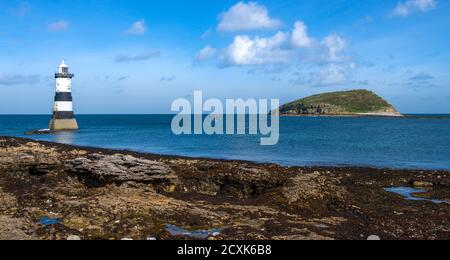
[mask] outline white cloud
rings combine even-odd
[[[398,3],[393,12],[393,15],[396,16],[406,17],[410,15],[411,13],[419,11],[420,12],[427,12],[434,9],[435,8],[437,4],[437,0],[406,0],[408,1]]]
[[[346,63],[330,63],[326,65],[322,66],[311,67],[305,66],[297,68],[297,72],[294,73],[294,78],[290,80],[290,83],[296,85],[312,87],[321,87],[344,86],[356,86],[360,87],[364,86],[368,84],[368,80],[356,81],[354,80],[358,67],[356,63],[352,62]]]
[[[159,55],[161,53],[157,51],[153,51],[151,52],[143,53],[135,55],[130,55],[120,54],[115,57],[115,62],[119,63],[126,62],[131,62],[144,61],[149,60]]]
[[[304,22],[298,21],[295,24],[294,29],[292,33],[292,44],[294,47],[301,48],[307,48],[312,46],[313,42],[313,41],[308,35],[308,31],[307,27]]]
[[[346,49],[347,45],[346,41],[338,35],[334,33],[328,36],[323,40],[322,44],[326,47],[327,53],[327,57],[328,61],[333,62],[339,62],[343,60],[343,58],[340,54]]]
[[[197,61],[201,61],[209,59],[215,56],[217,51],[217,50],[212,47],[209,45],[207,46],[201,50],[200,51],[197,55],[196,58]]]
[[[267,8],[255,2],[251,2],[247,3],[243,2],[240,2],[235,5],[231,7],[228,11],[221,14],[219,18],[219,24],[217,29],[222,32],[230,32],[250,30],[267,29],[275,29],[281,26],[281,22],[279,20],[271,18],[269,15],[269,12]]]
[[[61,20],[56,22],[48,24],[48,28],[49,30],[54,32],[67,31],[69,27],[70,23],[64,20]]]
[[[203,40],[207,39],[210,35],[211,35],[212,31],[213,30],[209,29],[207,30],[202,34],[200,38]]]
[[[347,53],[347,42],[340,36],[334,33],[329,35],[321,41],[317,42],[312,38],[308,36],[307,27],[304,23],[299,21],[295,23],[293,31],[288,33],[280,32],[271,37],[251,37],[247,35],[240,35],[235,37],[233,43],[221,52],[221,59],[228,65],[235,65],[239,66],[246,65],[263,65],[285,63],[285,64],[294,63],[306,63],[322,65],[332,63],[340,63],[351,62],[351,58]],[[200,53],[205,52],[203,49]]]
[[[144,35],[147,31],[147,27],[145,21],[146,20],[140,20],[135,22],[131,25],[131,26],[126,32],[126,34],[135,35]]]
[[[342,64],[336,64],[332,63],[323,68],[318,71],[311,73],[310,78],[308,84],[313,87],[320,87],[335,86],[342,85],[351,84],[351,80],[353,76],[353,74],[356,69],[356,63]]]
[[[279,31],[275,36],[268,38],[262,38],[258,37],[252,38],[246,35],[236,36],[233,43],[224,51],[222,58],[227,65],[235,65],[239,66],[244,65],[259,65],[281,63],[286,62],[289,58],[289,51],[283,47],[288,41],[288,35]]]
[[[34,84],[39,82],[41,77],[37,75],[0,75],[0,85],[8,86],[21,85],[25,85]]]
[[[353,56],[349,49],[348,42],[338,34],[333,33],[322,39],[317,40],[309,35],[307,26],[302,21],[297,21],[292,31],[286,32],[278,32],[274,35],[270,37],[264,37],[244,35],[238,35],[228,47],[218,50],[219,65],[248,67],[251,72],[261,72],[265,74],[270,74],[274,68],[277,73],[285,73],[291,70],[298,70],[296,78],[291,80],[292,84],[319,87],[334,86],[360,83],[352,81],[358,68]],[[212,57],[211,53],[217,51],[208,46],[197,54],[197,60]]]

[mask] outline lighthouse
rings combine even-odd
[[[56,89],[55,100],[52,119],[50,123],[49,129],[52,131],[78,130],[78,125],[74,115],[73,109],[72,96],[72,78],[75,76],[69,72],[69,67],[66,65],[64,59],[61,64],[58,68],[58,70],[55,74],[56,84]]]

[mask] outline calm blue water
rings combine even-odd
[[[0,116],[0,135],[32,138],[36,139],[77,145],[121,149],[160,154],[227,159],[239,159],[260,162],[271,162],[284,165],[307,166],[365,166],[420,169],[441,169],[450,170],[450,116],[432,116],[413,118],[331,118],[285,117],[281,118],[280,140],[278,146],[259,146],[260,136],[205,136],[176,136],[172,134],[170,124],[173,116],[167,115],[81,115],[76,118],[81,128],[79,132],[37,136],[25,136],[23,132],[48,127],[50,116]]]
[[[416,194],[422,193],[426,193],[428,191],[427,190],[411,188],[409,187],[393,187],[395,188],[390,188],[384,189],[388,192],[394,193],[403,196],[406,200],[417,201],[426,201],[431,202],[437,204],[449,204],[450,206],[450,202],[442,200],[437,200],[422,198],[414,196]]]

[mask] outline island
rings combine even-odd
[[[380,116],[399,117],[403,116],[388,102],[373,92],[368,90],[353,90],[349,91],[343,91],[319,94],[315,95],[291,102],[280,107],[280,115],[285,116]]]

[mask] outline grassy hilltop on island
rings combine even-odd
[[[365,90],[352,90],[350,91],[344,91],[318,94],[291,102],[280,107],[280,114],[283,115],[369,115],[392,116],[402,116],[394,107],[381,97],[371,91]]]

